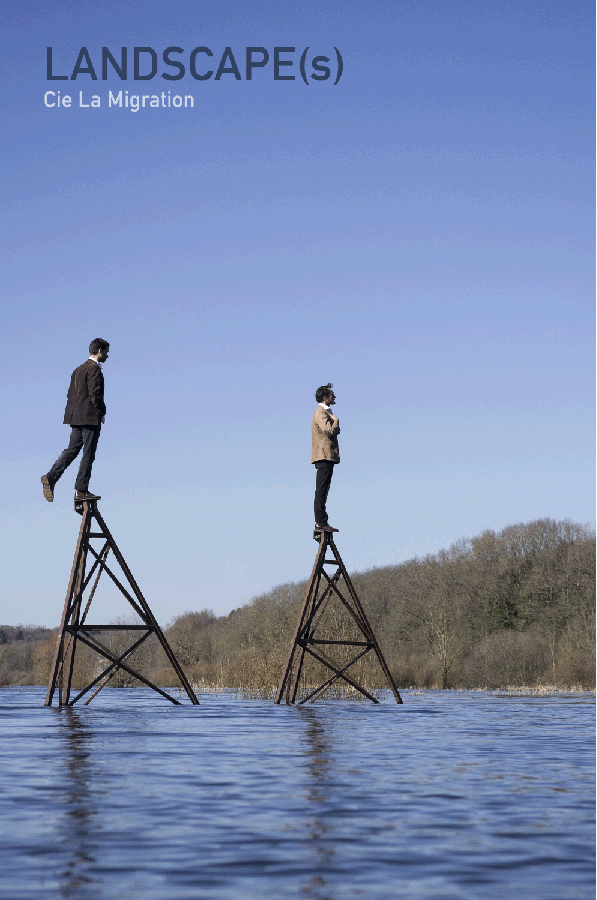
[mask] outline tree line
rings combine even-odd
[[[350,575],[398,686],[400,687],[485,688],[543,684],[590,689],[595,688],[595,534],[588,526],[544,518],[461,540],[439,553]],[[216,616],[209,608],[177,616],[164,632],[190,680],[200,688],[237,689],[246,696],[271,696],[281,674],[306,587],[307,581],[280,585],[225,616]],[[47,684],[57,631],[30,626],[0,627],[0,684]],[[162,686],[175,685],[175,678],[159,646],[146,641],[130,664]],[[84,648],[77,656],[76,682],[94,676],[98,659]],[[372,660],[360,667],[360,676],[371,689],[384,687],[384,677]],[[109,684],[126,687],[135,681],[121,671]],[[330,622],[330,632],[342,633],[344,621]],[[115,651],[127,637],[121,634],[111,639]]]

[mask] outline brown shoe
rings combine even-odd
[[[316,524],[315,527],[315,531],[322,531],[328,533],[338,532],[339,530],[338,529],[328,525],[329,524],[321,525]]]
[[[54,498],[53,485],[49,478],[47,474],[41,477],[42,488],[45,499],[49,502],[53,502]]]
[[[75,501],[90,500],[97,500],[101,499],[101,496],[90,493],[86,491],[75,491]]]

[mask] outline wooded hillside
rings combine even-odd
[[[555,684],[561,687],[595,687],[595,535],[589,528],[571,522],[542,519],[458,542],[437,554],[350,575],[399,687],[505,687],[511,685]],[[307,583],[282,584],[224,617],[207,610],[182,614],[166,630],[167,637],[193,683],[243,689],[248,693],[263,694],[278,682]],[[54,638],[46,629],[0,627],[0,684],[43,684],[47,682]],[[174,683],[157,647],[145,646],[132,664],[162,685]],[[364,673],[369,686],[384,686],[374,666]],[[110,684],[127,685],[127,676],[119,675]],[[86,666],[85,653],[81,655],[78,666]]]

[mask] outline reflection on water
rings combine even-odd
[[[0,899],[5,900],[456,900],[585,900],[594,898],[594,699],[591,695],[530,698],[448,692],[406,693],[404,706],[340,701],[290,709],[266,702],[204,697],[201,706],[166,707],[148,691],[104,689],[92,706],[68,711],[44,708],[44,689],[0,689]]]
[[[54,710],[54,714],[61,717],[64,743],[65,784],[64,793],[66,804],[64,814],[58,821],[59,840],[66,850],[64,871],[60,874],[61,896],[70,900],[79,895],[84,887],[90,889],[83,894],[91,894],[93,885],[98,882],[88,873],[96,860],[98,849],[95,831],[96,808],[88,783],[93,777],[93,761],[91,757],[93,733],[80,718],[78,711],[68,708]]]
[[[298,715],[304,719],[306,758],[309,774],[305,794],[308,806],[313,810],[313,818],[306,821],[309,843],[310,857],[307,862],[307,866],[313,873],[302,888],[303,895],[314,900],[335,900],[328,873],[333,869],[332,863],[334,853],[332,841],[327,838],[331,827],[325,811],[329,795],[328,782],[332,763],[330,745],[326,737],[324,724],[319,720],[316,707],[297,707]]]

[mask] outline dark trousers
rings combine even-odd
[[[334,463],[327,460],[320,460],[314,463],[316,470],[316,484],[314,504],[315,525],[324,525],[328,523],[328,516],[326,510],[326,504],[333,473],[334,467]]]
[[[60,455],[47,474],[51,484],[55,484],[83,448],[83,452],[75,484],[75,490],[87,492],[88,490],[91,473],[101,429],[101,425],[96,426],[71,426],[71,433],[69,445]]]

